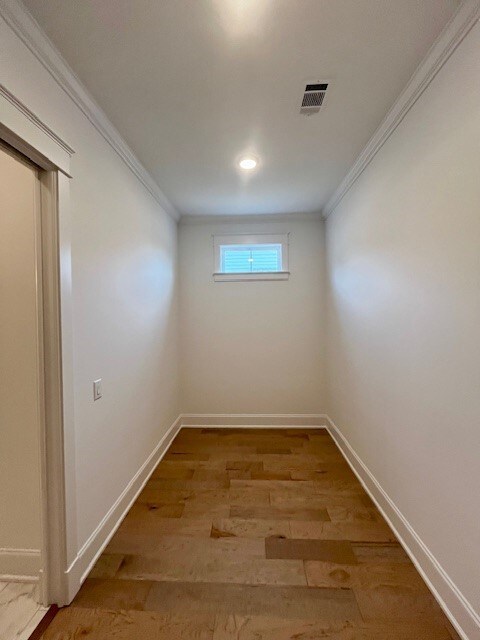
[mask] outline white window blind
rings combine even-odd
[[[245,273],[276,272],[282,270],[282,249],[281,244],[259,244],[255,245],[221,245],[221,273]]]
[[[285,280],[289,278],[288,263],[288,234],[269,235],[265,234],[252,235],[244,234],[229,236],[214,236],[214,254],[215,268],[214,281],[271,280]]]

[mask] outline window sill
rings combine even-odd
[[[214,273],[213,276],[214,281],[218,282],[233,281],[259,281],[282,280],[289,280],[290,271],[282,271],[280,272],[258,272],[254,273],[250,272],[242,273]]]

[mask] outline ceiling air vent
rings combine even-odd
[[[300,109],[300,113],[306,115],[312,115],[319,112],[320,109],[324,103],[326,92],[328,87],[328,83],[317,83],[315,84],[307,84],[303,96]]]

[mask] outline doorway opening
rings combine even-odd
[[[0,393],[0,562],[0,604],[12,601],[26,606],[26,615],[36,607],[41,610],[52,604],[64,604],[68,597],[67,581],[65,473],[66,464],[64,423],[65,409],[64,376],[62,356],[61,277],[59,226],[59,189],[63,176],[42,157],[37,165],[34,150],[26,156],[20,152],[29,148],[15,139],[0,132],[0,375],[2,382]],[[8,622],[6,615],[1,615],[2,621]]]

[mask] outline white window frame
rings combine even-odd
[[[279,280],[288,280],[290,274],[289,267],[289,257],[288,253],[289,245],[289,234],[249,234],[213,235],[214,253],[214,269],[213,278],[215,282],[236,281],[256,281]],[[272,244],[281,245],[282,249],[282,267],[281,271],[269,272],[223,273],[221,270],[221,246],[228,245],[257,245]]]

